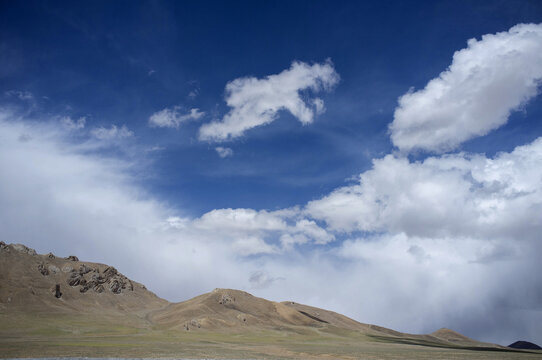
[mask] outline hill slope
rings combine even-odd
[[[52,254],[40,255],[24,245],[0,243],[0,357],[84,356],[93,357],[171,357],[296,358],[359,358],[360,351],[381,359],[398,351],[402,358],[433,358],[452,351],[473,355],[472,350],[491,352],[490,358],[513,358],[525,354],[495,345],[478,342],[448,329],[442,329],[427,335],[406,334],[374,325],[360,323],[341,314],[288,301],[272,302],[239,290],[219,289],[180,303],[170,303],[147,290],[145,286],[127,278],[110,265],[79,261],[74,255],[63,259]]]

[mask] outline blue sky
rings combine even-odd
[[[446,325],[481,340],[510,343],[522,336],[539,343],[542,283],[531,275],[540,270],[532,255],[542,249],[539,239],[542,184],[536,168],[541,130],[542,98],[538,96],[541,73],[538,52],[542,5],[537,1],[240,2],[104,2],[16,2],[0,4],[0,136],[4,137],[0,182],[0,235],[10,242],[23,242],[42,251],[77,252],[80,258],[112,263],[170,300],[181,300],[216,287],[235,287],[278,300],[287,298],[337,310],[362,321],[414,332],[430,332]],[[502,285],[516,276],[526,277],[530,286],[513,284],[517,297],[501,292]],[[167,261],[167,269],[188,274],[171,280],[165,271],[143,272]],[[389,317],[390,309],[407,300],[419,303]],[[317,290],[340,279],[351,279],[350,286]],[[108,253],[110,247],[126,254],[124,261]],[[366,300],[379,294],[388,300]],[[200,278],[187,275],[196,268]],[[229,271],[216,271],[217,263]],[[474,281],[467,274],[481,274]],[[463,302],[451,301],[462,294]]]

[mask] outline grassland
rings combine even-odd
[[[475,350],[464,348],[437,347],[429,342],[425,344],[418,339],[367,336],[359,332],[331,327],[323,329],[291,328],[249,332],[159,330],[142,319],[134,317],[130,323],[114,321],[111,317],[54,315],[42,313],[14,315],[0,314],[0,357],[127,357],[131,358],[154,357],[177,358],[282,359],[536,359],[542,358],[542,352],[496,351],[492,349],[479,348]]]

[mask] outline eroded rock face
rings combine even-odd
[[[38,270],[42,275],[47,276],[49,275],[49,271],[47,267],[45,266],[46,265],[42,263],[38,265]]]
[[[51,274],[56,274],[60,272],[60,270],[57,266],[50,264],[47,267],[47,268]]]
[[[66,260],[75,261],[79,261],[78,257],[73,255],[69,256],[65,258]]]
[[[2,241],[0,241],[0,251],[6,249],[7,247],[6,243]]]
[[[24,245],[20,244],[12,244],[11,247],[15,250],[24,253],[34,256],[37,255],[36,251],[33,249],[29,248]]]
[[[84,264],[81,264],[79,268],[79,273],[82,275],[86,274],[92,271],[93,269],[88,266]]]
[[[78,271],[72,269],[67,282],[71,286],[80,286],[79,290],[81,293],[85,293],[92,289],[94,291],[98,293],[103,293],[106,289],[115,294],[120,294],[124,291],[133,291],[133,285],[131,281],[123,275],[118,272],[114,267],[108,267],[101,273],[96,269],[92,268],[85,264],[81,264]]]
[[[197,319],[193,319],[190,321],[190,325],[193,327],[201,328],[201,324]]]
[[[52,289],[51,287],[51,291],[56,298],[61,298],[62,294],[62,293],[60,289],[60,284],[56,284]]]
[[[220,299],[219,302],[219,304],[226,305],[235,302],[235,298],[231,296],[228,294],[223,294]]]
[[[83,276],[77,272],[73,271],[70,275],[67,281],[68,285],[72,286],[76,286],[80,284],[82,279],[83,279]]]

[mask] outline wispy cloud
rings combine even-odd
[[[394,120],[390,127],[392,142],[400,149],[407,152],[418,149],[439,152],[447,151],[455,148],[461,143],[474,137],[484,135],[506,123],[511,111],[516,110],[537,94],[542,76],[542,24],[521,24],[513,27],[507,32],[483,35],[481,40],[472,39],[468,41],[468,47],[455,53],[450,67],[428,83],[424,89],[406,94],[399,98],[399,105],[395,112]]]
[[[181,107],[177,106],[171,108],[166,108],[155,113],[150,116],[149,121],[149,126],[154,127],[177,128],[183,123],[192,120],[198,120],[203,117],[205,113],[196,108],[191,109],[188,113],[183,114],[179,111],[181,111]]]
[[[221,146],[217,147],[216,146],[215,150],[221,158],[225,158],[228,157],[233,156],[233,151],[231,148],[223,147],[219,147]]]
[[[110,128],[100,127],[95,128],[91,130],[91,135],[95,137],[96,139],[106,141],[111,140],[122,139],[131,137],[135,134],[125,126],[127,125],[122,125],[120,128],[113,124]]]
[[[31,92],[25,91],[14,90],[10,90],[5,92],[5,95],[11,97],[15,97],[21,100],[33,100],[34,98],[33,94]]]
[[[60,118],[60,122],[67,128],[71,130],[79,130],[85,128],[86,123],[86,119],[85,117],[81,117],[76,120],[75,120],[68,116],[63,116],[65,117]]]
[[[288,111],[302,123],[307,124],[312,122],[315,115],[324,112],[323,100],[317,98],[306,101],[301,97],[300,92],[307,89],[317,92],[323,90],[328,90],[339,81],[339,76],[331,62],[310,65],[302,62],[293,62],[290,68],[278,74],[259,79],[252,77],[239,78],[234,80],[226,85],[226,101],[231,110],[219,121],[215,121],[204,125],[200,128],[199,135],[200,140],[209,141],[221,141],[233,139],[242,136],[246,130],[273,122],[276,118],[279,111],[284,110]]]

